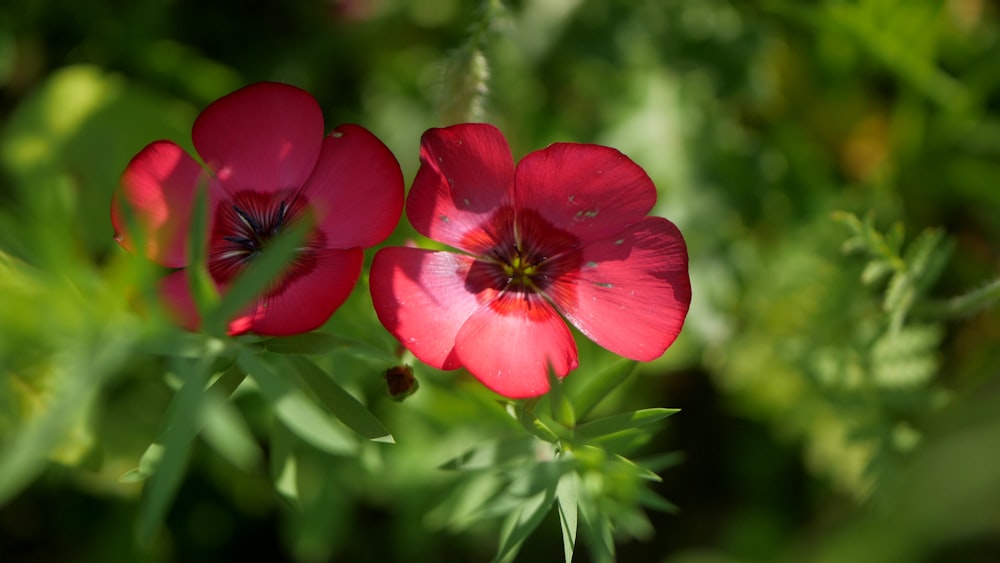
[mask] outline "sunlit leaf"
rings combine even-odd
[[[563,384],[563,380],[560,379],[550,370],[548,374],[550,389],[546,396],[550,406],[552,419],[567,428],[572,428],[576,423],[576,416],[573,406],[564,390]]]
[[[443,469],[454,470],[464,470],[487,469],[510,463],[531,454],[533,450],[533,439],[529,437],[518,437],[515,438],[488,440],[468,450],[462,454],[446,462],[439,467]]]
[[[633,374],[638,363],[633,360],[621,359],[595,374],[589,374],[585,377],[575,377],[567,378],[564,385],[565,392],[573,405],[577,420],[582,420],[604,399],[616,388],[627,380]]]
[[[235,466],[245,471],[251,471],[262,458],[262,454],[251,432],[237,409],[219,393],[211,391],[207,395],[207,400],[203,411],[204,429],[203,436],[206,442],[217,452]]]
[[[658,408],[643,409],[633,412],[610,416],[582,424],[577,427],[575,435],[578,439],[587,440],[651,424],[677,413],[680,409]]]
[[[579,486],[579,478],[574,470],[561,475],[556,491],[556,496],[564,549],[565,563],[571,563],[575,549],[578,524],[578,501],[577,490]]]
[[[324,412],[301,392],[276,373],[273,368],[245,349],[239,354],[238,362],[257,383],[261,394],[268,403],[276,416],[296,435],[307,442],[324,451],[336,454],[350,454],[356,450],[356,445],[348,434]]]
[[[556,433],[537,417],[534,409],[539,399],[529,399],[524,401],[518,402],[515,406],[515,414],[518,421],[525,430],[537,437],[545,441],[552,443],[559,443],[559,437]]]
[[[307,358],[297,355],[287,356],[287,363],[292,367],[302,383],[330,412],[348,427],[367,439],[379,442],[394,443],[394,438],[377,417],[362,403],[333,380],[328,374]]]
[[[279,421],[274,421],[271,428],[269,444],[270,448],[269,456],[271,477],[277,492],[288,501],[294,505],[298,505],[299,501],[297,460],[294,449],[295,439],[292,433]]]

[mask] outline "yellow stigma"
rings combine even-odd
[[[509,279],[509,283],[516,284],[522,286],[532,286],[531,279],[539,267],[534,264],[528,264],[518,252],[513,258],[509,264],[503,264],[503,270]]]

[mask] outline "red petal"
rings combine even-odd
[[[342,125],[325,138],[319,160],[304,189],[319,219],[319,230],[324,233],[326,247],[333,248],[369,247],[379,243],[389,236],[399,221],[403,205],[404,185],[400,166],[388,148],[376,137],[364,128],[354,125]]]
[[[159,285],[160,294],[168,313],[175,322],[183,328],[190,331],[197,331],[200,325],[200,320],[194,300],[190,290],[185,270],[180,270],[171,273],[162,278]]]
[[[508,144],[500,131],[489,124],[462,124],[445,128],[431,129],[424,133],[421,142],[421,165],[407,199],[407,216],[416,230],[427,237],[473,253],[478,253],[493,245],[480,237],[477,241],[467,240],[466,235],[479,227],[495,210],[512,204],[511,198],[514,176],[513,158]]]
[[[481,304],[476,292],[467,287],[468,273],[474,261],[471,257],[449,252],[440,252],[404,247],[387,247],[377,251],[371,267],[370,281],[373,304],[378,317],[387,330],[392,334],[421,361],[438,369],[453,369],[461,367],[454,352],[455,338],[464,323]]]
[[[595,342],[613,352],[635,360],[650,361],[660,356],[672,343],[680,332],[690,304],[691,296],[686,246],[679,230],[668,220],[658,217],[649,217],[613,237],[586,245],[575,258],[581,265],[577,272],[564,275],[547,288],[547,293],[570,322]]]
[[[655,186],[643,169],[615,149],[596,145],[559,143],[527,155],[517,166],[515,194],[517,207],[535,210],[558,229],[571,233],[583,241],[596,240],[610,236],[645,217],[655,204],[656,196]]]
[[[504,396],[511,398],[535,397],[545,393],[549,390],[548,369],[561,378],[577,366],[577,348],[567,325],[546,301],[538,295],[514,292],[506,292],[476,311],[458,333],[456,350],[461,363],[487,387]]]
[[[229,326],[230,335],[246,332],[275,336],[296,334],[311,331],[323,325],[348,297],[353,289],[360,275],[363,261],[363,252],[359,247],[346,250],[318,250],[314,267],[306,274],[294,277],[279,291],[261,299],[244,314],[233,320]]]
[[[198,153],[215,172],[222,185],[232,193],[244,190],[264,192],[301,187],[312,171],[319,157],[323,134],[323,116],[315,99],[305,91],[289,85],[274,83],[256,83],[214,101],[198,116],[193,128],[193,140]]]
[[[169,267],[182,267],[186,265],[186,238],[189,230],[190,216],[202,169],[181,147],[169,141],[158,141],[147,146],[133,158],[122,175],[120,186],[112,201],[111,218],[115,231],[115,238],[126,248],[134,250],[133,235],[129,232],[123,205],[130,205],[137,224],[146,231],[142,234],[146,239],[146,254],[150,259]]]

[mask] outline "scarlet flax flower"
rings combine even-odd
[[[679,230],[666,218],[647,216],[656,201],[656,189],[642,168],[616,150],[599,145],[559,143],[527,155],[516,166],[504,135],[488,124],[464,124],[425,132],[421,145],[421,165],[406,202],[407,216],[418,233],[462,251],[456,252],[394,246],[377,251],[371,270],[371,291],[377,315],[386,328],[421,361],[445,371],[463,366],[489,388],[512,399],[538,396],[549,390],[548,369],[561,378],[578,365],[576,344],[564,318],[595,342],[618,355],[649,362],[663,354],[681,331],[691,298],[686,245]]]
[[[325,136],[322,111],[312,95],[296,87],[277,83],[256,83],[232,93],[210,104],[194,122],[192,140],[203,165],[170,140],[150,143],[129,162],[112,203],[112,221],[119,244],[132,251],[138,238],[130,234],[123,206],[129,206],[146,243],[141,250],[151,259],[169,268],[183,268],[191,264],[186,251],[195,201],[200,187],[207,188],[208,215],[207,268],[222,293],[277,235],[295,223],[309,221],[307,237],[281,275],[228,325],[230,334],[252,332],[264,335],[286,335],[309,331],[322,325],[347,298],[360,276],[364,249],[383,241],[395,227],[402,212],[404,187],[400,166],[386,146],[370,132],[357,125],[341,125]],[[168,274],[161,282],[162,296],[184,326],[195,330],[200,323],[183,269]]]

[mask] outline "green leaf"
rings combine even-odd
[[[641,505],[651,509],[667,513],[674,514],[678,513],[679,509],[677,506],[656,493],[644,487],[639,490],[638,496],[638,500]]]
[[[443,500],[427,513],[424,520],[429,528],[436,529],[445,528],[456,532],[466,529],[481,519],[482,508],[490,504],[492,499],[509,484],[506,478],[493,471],[482,471],[474,473],[466,473],[464,478],[446,489]]]
[[[292,386],[271,367],[245,349],[238,357],[238,363],[257,383],[261,394],[269,404],[274,414],[297,436],[321,450],[334,454],[353,454],[357,446],[347,433],[299,390]]]
[[[183,384],[168,408],[157,442],[163,446],[162,453],[153,473],[145,483],[139,503],[136,530],[139,544],[149,545],[163,520],[180,484],[190,452],[190,446],[199,430],[198,423],[207,380],[207,371],[213,359],[209,353],[198,361],[175,359],[173,363],[176,374],[183,379]]]
[[[394,438],[377,417],[369,411],[367,407],[333,380],[329,375],[309,359],[302,356],[292,355],[287,358],[288,363],[292,366],[301,384],[313,394],[321,404],[349,428],[367,439],[378,442],[395,443]]]
[[[615,559],[615,550],[612,525],[608,514],[602,510],[602,505],[586,491],[591,490],[600,490],[602,486],[591,481],[596,479],[601,480],[603,476],[593,475],[583,481],[578,489],[578,501],[580,530],[587,538],[592,560],[601,563],[612,563]]]
[[[515,410],[516,418],[523,428],[533,435],[544,441],[552,443],[558,443],[560,439],[558,435],[551,430],[548,426],[537,417],[534,409],[539,399],[535,398],[517,402],[515,405]]]
[[[205,318],[215,307],[219,301],[219,295],[215,284],[208,270],[205,255],[208,243],[208,193],[206,182],[202,181],[197,188],[195,198],[188,235],[187,246],[188,266],[184,271],[200,318]],[[209,331],[210,334],[223,335],[225,331]]]
[[[202,435],[206,443],[235,466],[245,471],[252,471],[262,458],[262,453],[239,411],[222,395],[213,389],[209,390],[203,414],[204,431]]]
[[[507,463],[521,463],[521,459],[531,454],[534,450],[534,438],[524,436],[514,438],[490,440],[480,444],[451,459],[440,466],[440,469],[453,470],[473,470],[494,468]]]
[[[577,427],[575,435],[578,439],[587,440],[628,430],[651,424],[679,412],[679,409],[659,408],[642,409],[634,412],[610,416],[582,424]]]
[[[343,345],[342,341],[332,334],[320,332],[311,332],[291,336],[266,339],[262,344],[264,349],[270,352],[282,354],[323,354],[328,353]]]
[[[551,413],[553,420],[567,428],[571,428],[575,426],[576,422],[576,416],[573,406],[564,390],[563,381],[559,378],[549,369],[548,377],[550,386],[549,391],[546,396],[549,402]]]
[[[498,562],[515,555],[523,541],[536,529],[552,506],[555,500],[555,488],[551,487],[523,501],[520,510],[513,513],[508,518],[501,533],[500,544],[494,561]]]
[[[299,506],[298,473],[298,464],[294,449],[295,440],[293,435],[286,426],[279,421],[274,421],[271,428],[270,437],[270,472],[276,491],[294,506]]]
[[[569,471],[561,476],[556,491],[556,496],[564,549],[565,563],[571,563],[575,549],[578,525],[578,503],[577,492],[579,485],[579,477],[575,471]]]
[[[616,388],[629,378],[635,370],[637,362],[633,360],[621,359],[595,374],[584,377],[574,376],[565,380],[564,388],[572,403],[577,421],[583,419],[604,399]]]
[[[861,280],[864,285],[873,285],[884,279],[888,276],[893,273],[893,265],[886,261],[878,258],[867,263],[861,275]]]

